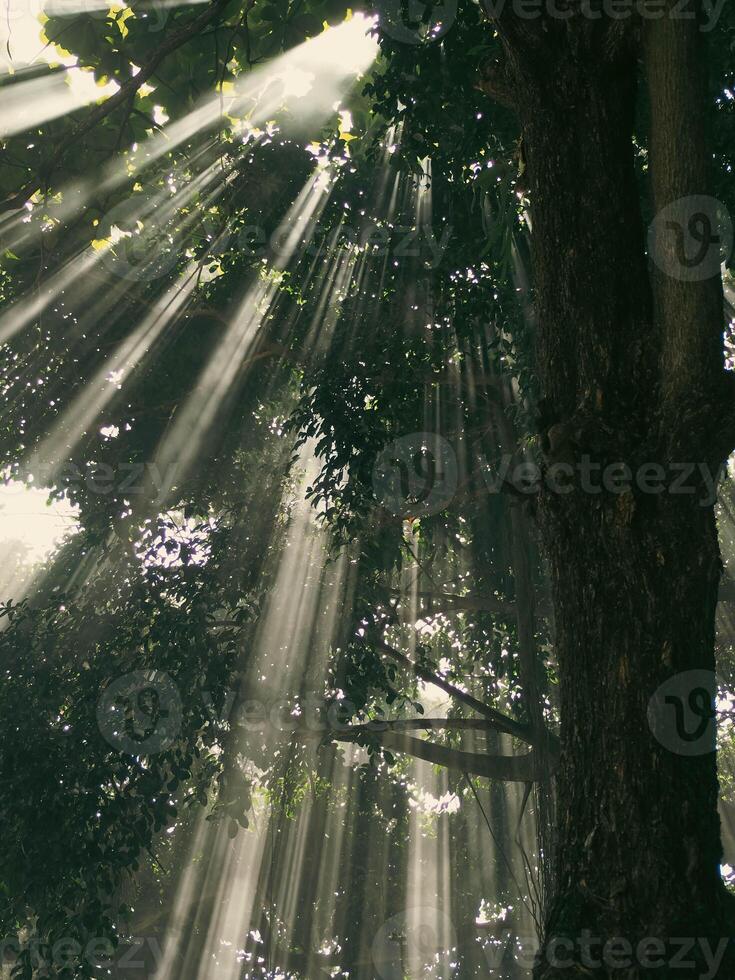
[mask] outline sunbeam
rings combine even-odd
[[[488,330],[442,312],[442,292],[475,275],[461,265],[440,284],[439,266],[450,242],[441,155],[417,145],[407,117],[382,130],[359,83],[378,55],[373,19],[358,14],[320,33],[321,15],[289,38],[312,37],[273,57],[249,46],[261,16],[250,8],[201,33],[184,56],[207,82],[171,89],[167,62],[117,117],[104,117],[108,145],[69,166],[68,180],[39,182],[23,207],[0,222],[3,243],[21,274],[0,320],[0,340],[9,351],[4,378],[14,446],[6,472],[67,495],[71,536],[35,579],[12,542],[6,559],[8,589],[37,601],[39,680],[49,743],[37,754],[59,783],[53,802],[73,825],[78,801],[89,802],[88,825],[103,862],[140,852],[135,883],[114,893],[131,911],[113,923],[122,950],[136,931],[149,943],[141,971],[164,980],[311,980],[323,977],[453,979],[485,975],[486,933],[513,904],[519,927],[531,929],[535,825],[522,827],[531,744],[515,663],[517,620],[495,616],[501,592],[524,594],[509,546],[514,532],[489,515],[499,571],[483,580],[489,608],[472,597],[479,533],[463,508],[474,491],[479,453],[465,419],[479,407]],[[411,492],[396,511],[376,490],[377,461],[415,430],[426,463],[433,434],[451,446],[459,514],[423,507],[423,495]],[[70,64],[65,73],[17,78],[6,134],[42,126],[82,107],[51,92],[76,76]],[[110,9],[94,0],[47,0],[46,13],[69,18],[95,10],[98,26]],[[157,700],[153,715],[128,695],[132,676],[142,676]],[[125,13],[131,39],[145,27],[134,19],[181,3],[153,1]],[[23,676],[30,659],[20,646],[7,676]],[[164,716],[180,725],[168,743],[155,728]],[[290,43],[268,27],[270,51]],[[507,793],[489,774],[499,771],[514,781]],[[60,782],[83,759],[73,785]],[[369,80],[380,90],[383,62]],[[402,167],[404,151],[422,173]]]
[[[262,326],[272,314],[272,305],[279,299],[281,276],[297,252],[307,246],[315,232],[320,215],[327,203],[332,183],[326,169],[318,167],[309,179],[283,220],[275,236],[282,244],[272,270],[263,269],[262,276],[249,290],[232,317],[232,321],[204,369],[195,390],[177,416],[158,453],[158,464],[164,472],[175,462],[177,475],[183,476],[195,459],[217,417],[226,408],[226,400],[260,336]]]
[[[193,262],[153,305],[150,312],[125,339],[111,357],[106,360],[95,376],[87,381],[81,392],[69,406],[27,462],[26,467],[30,473],[42,475],[45,481],[53,480],[56,471],[82,436],[94,422],[114,395],[122,381],[127,379],[145,356],[150,356],[161,334],[177,320],[187,303],[196,284],[199,265]]]
[[[286,540],[277,558],[274,579],[243,679],[243,699],[232,708],[233,723],[244,706],[262,705],[264,723],[231,728],[234,738],[227,747],[239,766],[253,766],[246,761],[262,742],[272,760],[280,756],[286,764],[292,752],[298,718],[283,713],[293,695],[321,696],[327,676],[328,653],[350,588],[346,555],[330,564],[325,551],[325,537],[302,493],[318,469],[311,445],[300,451],[301,486]],[[278,860],[291,870],[269,885],[273,890],[268,901],[288,923],[295,915],[295,887],[309,857],[306,841],[310,818],[306,813],[292,836],[279,822],[277,807],[256,801],[250,827],[231,840],[226,827],[200,820],[189,853],[206,853],[206,863],[189,862],[178,888],[167,934],[158,980],[173,980],[181,975],[181,963],[187,964],[187,974],[197,980],[209,980],[214,968],[221,980],[234,980],[241,976],[248,934],[258,929],[263,913],[263,879],[268,880],[269,861],[274,860],[273,847],[278,845]],[[309,753],[316,752],[313,735],[305,731]],[[330,848],[330,864],[337,854]]]
[[[4,104],[3,115],[0,124],[0,136],[8,136],[31,129],[46,121],[65,115],[91,103],[108,97],[118,90],[119,86],[114,82],[109,82],[102,86],[97,85],[91,73],[71,69],[67,72],[56,72],[47,76],[25,81],[21,80],[2,86],[0,91]]]

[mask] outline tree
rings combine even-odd
[[[5,457],[19,473],[45,459],[50,429],[64,448],[48,480],[80,503],[84,536],[30,605],[14,610],[3,643],[16,666],[8,704],[23,691],[42,712],[65,714],[20,664],[30,635],[37,650],[54,631],[59,655],[48,676],[65,678],[59,700],[81,711],[72,727],[94,759],[92,780],[65,749],[61,763],[28,728],[16,729],[17,759],[41,759],[48,775],[23,788],[31,811],[57,763],[110,816],[105,845],[59,796],[47,819],[69,812],[64,834],[93,833],[95,860],[118,865],[88,917],[108,916],[116,877],[172,818],[179,781],[200,780],[199,797],[219,778],[219,810],[244,817],[241,787],[216,752],[194,760],[222,740],[198,707],[202,688],[222,696],[235,675],[241,627],[257,631],[269,549],[278,549],[279,513],[273,487],[288,469],[274,421],[322,460],[310,492],[334,539],[359,567],[345,620],[335,637],[328,695],[351,723],[331,735],[338,741],[421,758],[461,774],[534,784],[547,913],[537,977],[571,977],[590,967],[579,941],[664,939],[667,964],[676,952],[676,936],[703,937],[717,950],[734,915],[721,879],[715,755],[681,756],[653,736],[648,709],[661,685],[692,670],[713,676],[716,607],[721,570],[714,511],[706,486],[733,448],[731,380],[723,354],[723,299],[711,198],[730,204],[731,105],[722,100],[731,23],[717,22],[708,63],[703,52],[707,10],[679,19],[677,6],[618,17],[604,5],[525,13],[490,1],[484,8],[462,3],[452,23],[417,44],[383,33],[383,58],[351,106],[361,140],[328,125],[314,154],[336,171],[338,188],[318,220],[330,234],[294,261],[243,246],[249,229],[277,230],[309,168],[302,151],[253,124],[259,103],[246,84],[261,62],[342,20],[343,6],[211,3],[198,12],[179,11],[155,38],[144,16],[51,18],[45,33],[101,76],[118,76],[120,90],[73,121],[55,120],[6,141],[8,210],[31,201],[36,237],[8,243],[8,296],[18,297],[0,323],[10,356]],[[89,378],[108,365],[106,348],[84,342],[96,323],[79,304],[68,330],[63,266],[93,240],[120,262],[111,231],[135,234],[135,221],[163,236],[155,267],[146,254],[105,331],[105,342],[131,364],[130,321],[144,323],[161,301],[160,278],[182,300],[165,347],[152,320],[142,341],[149,358],[116,399],[84,402]],[[117,792],[92,793],[111,757],[93,738],[93,690],[124,667],[153,669],[172,634],[179,649],[167,667],[187,692],[177,751],[111,780]],[[247,93],[158,151],[150,79],[173,128],[191,118],[202,91]],[[433,427],[461,447],[455,495],[428,505],[442,448],[425,440],[394,447],[407,432],[425,432],[428,405]],[[52,935],[75,876],[100,875],[89,854],[61,864],[51,898],[41,878],[22,901],[48,915]],[[250,275],[257,307],[268,306],[254,341],[217,358],[223,325],[242,315],[236,286]],[[91,572],[95,587],[71,587],[59,631],[59,585],[89,549],[104,550],[125,573],[119,595],[108,595],[104,563]],[[127,486],[101,496],[79,475],[144,462],[160,468],[131,507]],[[182,561],[168,568],[154,559],[183,513],[212,544],[214,558],[201,567],[186,536]],[[419,680],[439,686],[456,707],[421,740]],[[531,486],[505,478],[504,492],[487,497],[488,479],[504,457],[531,464]],[[437,265],[406,249],[406,227],[440,242],[447,224],[455,230]],[[346,209],[361,232],[376,215],[384,247],[343,248]],[[27,860],[9,866],[9,922],[18,920]],[[191,188],[176,210],[184,241],[164,221],[166,187]],[[168,479],[191,431],[198,433],[196,464]],[[92,152],[107,177],[81,200],[75,181],[88,176]],[[391,506],[396,451],[414,491]],[[258,498],[261,535],[243,535],[241,507]],[[35,307],[24,297],[40,260],[46,301]],[[526,746],[526,755],[488,750],[490,732]],[[39,365],[50,402],[29,399],[26,382]],[[153,203],[124,220],[117,209],[142,189]],[[637,479],[651,465],[664,473],[659,494]],[[128,790],[141,779],[156,802],[149,812]],[[436,627],[429,642],[416,642],[415,623],[427,617]],[[270,459],[270,489],[252,478],[263,457]],[[125,813],[140,811],[142,827],[126,841]],[[216,198],[206,180],[216,166],[228,176]],[[227,558],[232,545],[253,564],[245,575]],[[687,232],[705,249],[693,267],[685,248]],[[88,280],[109,289],[110,276],[91,265]],[[386,702],[409,715],[379,724]],[[242,368],[224,387],[219,381],[237,356]],[[100,220],[97,232],[80,215],[79,201]],[[189,296],[184,271],[193,261],[198,276]],[[614,487],[589,482],[613,467]],[[207,428],[185,406],[206,406]],[[142,546],[150,554],[146,572],[135,562]],[[398,270],[388,265],[386,251],[406,259]],[[99,442],[101,421],[119,434]],[[23,774],[14,762],[4,771],[15,783]],[[72,379],[64,363],[70,355],[80,364]],[[552,601],[544,597],[543,553]],[[532,293],[524,283],[529,246]],[[728,949],[717,975],[729,975]],[[549,953],[571,950],[571,964]],[[529,524],[537,518],[542,551]]]
[[[664,494],[654,501],[635,493],[621,496],[541,493],[539,511],[552,580],[561,694],[562,756],[559,778],[559,886],[549,914],[548,938],[573,937],[584,927],[607,937],[694,934],[725,937],[732,914],[721,883],[715,757],[679,758],[654,741],[647,729],[646,708],[653,691],[676,671],[714,671],[714,615],[721,569],[712,503],[704,505],[694,484],[686,495]],[[633,154],[638,46],[632,33],[617,26],[546,24],[548,37],[501,24],[509,73],[517,96],[529,174],[538,323],[537,361],[548,441],[555,425],[563,431],[548,454],[588,454],[596,462],[622,461],[634,470],[649,460],[670,470],[695,460],[716,472],[732,448],[732,384],[722,362],[723,304],[718,260],[708,276],[693,282],[649,273]],[[679,20],[669,14],[645,27],[643,49],[649,108],[648,144],[653,206],[659,211],[711,189],[703,107],[707,99],[702,40],[697,19]]]

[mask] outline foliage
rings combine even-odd
[[[297,739],[284,756],[253,739],[239,756],[225,752],[232,729],[205,709],[245,682],[267,592],[285,552],[305,455],[317,458],[306,492],[327,535],[332,560],[348,556],[351,590],[330,643],[330,665],[320,693],[358,724],[392,713],[412,719],[421,708],[421,684],[382,655],[381,638],[410,648],[416,662],[521,723],[529,720],[518,620],[502,608],[522,598],[511,516],[518,490],[488,491],[488,478],[509,451],[517,461],[537,452],[532,306],[521,148],[514,115],[490,100],[480,84],[499,57],[499,39],[476,3],[461,0],[455,24],[440,43],[405,45],[383,33],[380,59],[340,108],[353,114],[351,132],[334,115],[304,138],[288,136],[296,114],[276,107],[272,117],[254,124],[256,104],[224,104],[234,86],[347,14],[341,1],[208,3],[209,21],[163,58],[149,77],[154,89],[138,88],[85,131],[89,107],[4,139],[0,197],[32,196],[23,237],[5,249],[1,288],[11,317],[96,250],[111,248],[110,264],[95,262],[6,340],[0,451],[9,476],[30,478],[35,453],[54,430],[64,455],[42,483],[78,506],[80,530],[51,561],[31,595],[3,606],[2,659],[2,929],[12,933],[31,921],[46,945],[63,937],[117,936],[126,911],[125,884],[136,870],[148,875],[186,807],[198,803],[233,830],[247,827],[254,783],[292,819],[311,797],[327,808],[330,770],[314,773],[312,756]],[[46,19],[42,30],[61,58],[68,51],[101,83],[113,77],[123,87],[200,14],[186,7],[131,5]],[[119,751],[99,731],[99,695],[121,675],[140,670],[167,672],[182,695],[180,731],[165,751],[139,756]],[[376,497],[374,475],[379,454],[408,433],[444,432],[458,461],[458,490],[428,515],[395,514]],[[162,505],[159,449],[202,383],[202,374],[251,295],[268,298],[256,344],[234,348],[235,372],[216,402],[193,464],[174,474]],[[398,763],[373,740],[360,738],[370,757],[359,771],[357,839],[367,837],[369,820],[382,820],[398,848],[406,828],[406,788]],[[712,63],[718,194],[731,208],[732,90],[732,10],[717,26]],[[110,355],[194,266],[192,295],[125,377],[107,377]],[[272,242],[305,182],[322,172],[330,183],[315,243],[286,264]],[[125,243],[110,242],[115,228],[135,235],[139,217],[119,211],[138,199],[154,202],[145,223],[155,226],[168,204],[176,220],[157,229],[155,277],[116,278]],[[530,536],[531,588],[540,610],[533,637],[546,715],[553,724],[554,674],[540,557]],[[158,136],[185,122],[206,98],[220,107],[181,141],[149,154]],[[79,397],[116,385],[73,439],[64,426]],[[377,781],[392,769],[394,802],[379,818]],[[447,597],[485,599],[486,608],[447,604]],[[376,873],[367,860],[351,872],[356,881]],[[203,174],[225,175],[214,198]],[[411,610],[411,589],[432,594]],[[461,745],[461,738],[438,736],[440,744]],[[250,248],[253,228],[266,248]]]

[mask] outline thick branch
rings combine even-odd
[[[412,731],[448,730],[455,731],[497,731],[499,726],[487,719],[451,719],[443,718],[419,719],[377,720],[367,724],[323,729],[317,728],[307,728],[296,731],[301,737],[325,738],[341,742],[359,742],[363,739],[377,741],[383,749],[402,753],[454,771],[507,781],[529,782],[535,780],[535,756],[531,754],[515,756],[501,756],[465,751],[427,741],[406,733]]]
[[[507,781],[520,782],[529,782],[535,779],[533,753],[517,756],[498,756],[462,751],[410,736],[398,731],[390,731],[376,734],[384,749],[399,752],[451,770]],[[352,731],[340,733],[334,733],[333,738],[342,741],[356,741],[362,733]]]
[[[506,716],[475,698],[471,695],[457,688],[440,676],[410,660],[407,656],[384,642],[379,642],[375,645],[381,651],[403,666],[410,670],[423,681],[433,684],[455,699],[490,721],[498,731],[515,736],[528,743],[533,743],[533,734],[529,727]]]
[[[450,731],[497,731],[497,727],[490,721],[486,719],[464,718],[453,719],[443,718],[416,718],[412,719],[376,720],[364,725],[356,725],[342,730],[356,735],[392,732],[445,730]]]
[[[415,731],[422,731],[426,732],[443,730],[447,731],[496,732],[496,727],[490,720],[471,718],[412,718],[410,719],[374,719],[365,724],[347,725],[304,726],[294,729],[294,733],[302,737],[322,738],[327,737],[339,740],[355,740],[360,737],[381,736],[386,733],[397,733]]]

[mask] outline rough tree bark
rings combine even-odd
[[[714,619],[721,568],[713,506],[696,472],[683,480],[680,464],[702,464],[715,474],[734,442],[727,419],[732,416],[732,396],[723,367],[721,282],[717,273],[695,281],[652,275],[645,243],[641,196],[634,166],[634,131],[640,58],[644,53],[651,114],[649,135],[653,203],[657,211],[683,197],[708,194],[701,37],[696,21],[673,17],[673,8],[645,25],[585,17],[515,21],[506,13],[497,22],[522,131],[530,185],[541,435],[551,478],[541,492],[538,515],[551,572],[559,666],[562,755],[558,773],[555,892],[550,905],[536,978],[734,976],[733,948],[723,946],[735,922],[729,899],[719,878],[721,848],[715,751],[685,756],[655,737],[647,716],[650,700],[661,684],[689,670],[714,672]],[[663,493],[622,477],[601,485],[605,465],[624,462],[634,474],[645,464],[659,464],[670,482]],[[712,950],[722,950],[720,966],[711,966],[699,940],[682,952],[681,939],[707,940]],[[605,941],[620,940],[603,958]],[[640,951],[641,940],[659,940]]]

